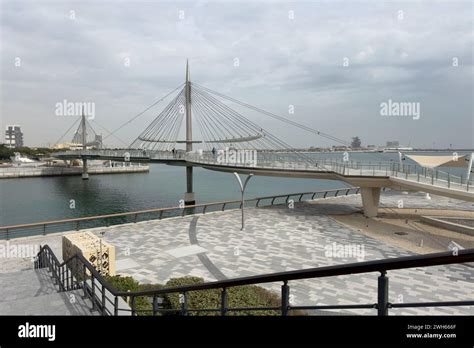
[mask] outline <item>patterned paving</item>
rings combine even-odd
[[[120,273],[131,275],[143,283],[165,283],[169,278],[191,275],[213,280],[345,263],[411,255],[411,253],[348,229],[329,217],[327,213],[348,213],[360,210],[360,195],[318,201],[318,204],[306,203],[296,204],[292,210],[286,205],[246,210],[246,229],[240,232],[240,211],[238,210],[109,227],[90,230],[96,233],[105,230],[105,239],[115,245],[117,257],[123,268],[117,267]],[[451,265],[389,272],[391,302],[420,302],[427,301],[471,300],[474,292],[474,268],[464,265]],[[328,278],[290,282],[292,304],[296,305],[376,303],[378,273]],[[439,197],[426,198],[421,194],[404,195],[399,193],[387,192],[382,195],[382,205],[396,207],[399,200],[403,198],[405,207],[435,208],[472,210],[472,204]],[[438,308],[392,309],[391,314],[474,314],[474,307]],[[356,314],[375,314],[375,310],[349,310],[341,312]],[[59,237],[46,237],[55,249],[60,248]],[[266,284],[267,288],[279,291],[281,284]],[[345,248],[345,254],[339,248]]]

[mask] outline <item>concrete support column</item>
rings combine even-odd
[[[86,160],[84,157],[83,162],[82,179],[84,180],[88,180],[89,178],[87,163],[87,158]]]
[[[362,199],[364,214],[365,216],[370,218],[372,217],[376,217],[378,212],[378,208],[380,197],[381,188],[377,187],[361,187],[361,191],[360,189]]]
[[[195,203],[195,196],[193,190],[193,167],[191,166],[187,166],[186,169],[186,180],[187,190],[185,193],[185,205],[194,205]]]

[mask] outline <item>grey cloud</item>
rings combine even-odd
[[[192,79],[211,88],[258,106],[287,116],[288,104],[297,105],[294,119],[346,139],[359,134],[364,143],[382,144],[392,138],[417,146],[431,145],[434,137],[439,145],[474,146],[472,121],[472,6],[470,2],[337,2],[200,2],[195,4],[166,2],[59,2],[3,1],[1,23],[2,32],[1,95],[2,124],[17,123],[23,125],[27,145],[42,145],[53,142],[67,127],[68,120],[54,118],[51,111],[53,103],[66,99],[88,99],[96,102],[100,123],[111,130],[184,81],[184,60],[190,58]],[[380,102],[390,98],[422,102],[422,119],[417,123],[399,119],[384,120],[377,114]],[[287,142],[296,146],[331,145],[319,139],[277,126],[272,121],[252,115],[266,128],[272,128]],[[120,138],[132,140],[159,111],[158,109],[119,133]],[[22,68],[14,68],[14,57],[22,57]],[[455,68],[451,65],[453,57],[458,57],[460,66]],[[185,10],[185,20],[178,19],[179,10]],[[288,10],[294,10],[295,20],[288,19]],[[240,67],[233,67],[233,58],[239,58]],[[349,67],[342,67],[344,57],[349,58]],[[405,17],[401,21],[396,18],[400,9]],[[75,11],[76,20],[69,19],[70,10]],[[124,67],[124,58],[130,58],[130,67]],[[47,122],[49,128],[36,131]]]

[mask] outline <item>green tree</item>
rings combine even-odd
[[[0,147],[0,160],[9,160],[11,156],[13,156],[15,151],[12,149],[7,148],[4,144],[1,144]]]

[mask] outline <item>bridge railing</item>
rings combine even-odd
[[[83,156],[92,157],[97,157],[101,156],[106,157],[110,157],[125,158],[127,153],[131,157],[141,158],[145,157],[142,151],[136,150],[126,150],[128,149],[120,150],[112,150],[103,149],[99,150],[73,150],[60,152],[56,152],[54,155],[57,157],[75,157],[79,158]]]
[[[49,246],[45,245],[41,247],[35,261],[35,269],[47,268],[54,281],[58,283],[60,290],[64,291],[82,289],[85,297],[91,300],[91,309],[97,311],[102,315],[118,315],[127,313],[132,316],[141,315],[227,315],[242,312],[248,313],[271,312],[285,316],[298,311],[310,311],[347,309],[351,310],[370,309],[376,310],[377,316],[387,316],[390,309],[468,306],[474,306],[474,299],[471,293],[466,299],[458,299],[454,301],[445,301],[394,303],[390,301],[388,272],[407,269],[474,262],[474,248],[454,251],[352,263],[266,274],[177,287],[153,289],[142,291],[125,292],[116,290],[80,253],[63,262],[59,261]],[[323,305],[304,304],[296,305],[291,301],[290,284],[297,286],[298,281],[350,275],[371,274],[375,272],[379,273],[377,281],[376,302],[366,303]],[[229,305],[233,295],[231,289],[242,286],[268,284],[273,283],[281,284],[279,300],[279,305],[243,307],[233,307]],[[216,305],[212,307],[198,308],[189,303],[190,297],[202,291],[213,291],[217,291],[213,294],[207,292],[206,297],[216,297]],[[176,306],[163,306],[164,297],[172,294],[178,295],[180,304]],[[150,304],[145,308],[142,303]],[[143,305],[138,306],[139,299]]]
[[[162,219],[170,217],[183,216],[201,213],[203,214],[214,211],[223,211],[231,209],[241,208],[241,200],[228,200],[224,201],[206,203],[181,207],[172,207],[151,209],[121,213],[109,214],[49,221],[5,226],[0,226],[0,239],[7,239],[27,236],[40,235],[98,227],[106,227],[114,225],[144,221]],[[355,187],[346,187],[337,189],[266,196],[258,197],[244,200],[246,204],[254,203],[255,207],[268,206],[279,204],[288,203],[290,199],[294,201],[300,202],[304,199],[312,199],[336,197],[359,193],[359,188]]]
[[[239,150],[234,153],[231,151],[227,153],[196,152],[186,153],[184,157],[186,161],[193,163],[249,168],[253,167],[258,168],[278,169],[287,170],[314,170],[324,171],[326,170],[318,165],[318,161],[303,157],[299,154],[295,152],[282,153],[251,150]]]
[[[434,168],[429,168],[414,164],[402,164],[395,162],[376,162],[340,161],[324,159],[320,162],[322,166],[341,175],[350,176],[369,176],[388,177],[390,176],[432,185],[442,187],[470,192],[473,188],[474,178],[472,174],[468,181],[467,175],[456,175]]]
[[[468,181],[466,176],[462,175],[458,176],[439,170],[412,164],[402,164],[391,161],[368,162],[354,161],[344,161],[332,159],[315,159],[313,163],[292,153],[258,152],[252,154],[252,150],[248,150],[250,155],[245,156],[245,151],[241,150],[240,155],[236,156],[205,152],[201,153],[186,153],[183,159],[194,163],[249,168],[262,168],[292,170],[306,170],[326,172],[333,172],[345,176],[397,177],[412,181],[415,181],[436,186],[465,191],[469,192],[472,189],[474,181],[474,174]]]
[[[332,172],[345,176],[397,177],[430,185],[471,192],[474,182],[474,174],[468,180],[467,175],[456,175],[436,169],[428,168],[413,164],[402,164],[391,161],[365,162],[357,161],[345,161],[333,159],[312,159],[306,155],[302,156],[296,152],[281,152],[246,150],[240,150],[233,153],[229,152],[223,153],[206,151],[202,152],[166,151],[130,150],[86,150],[71,151],[55,154],[60,157],[85,156],[93,157],[98,156],[114,158],[128,158],[132,160],[183,160],[198,164],[207,164],[247,168],[263,168],[289,170]]]
[[[91,158],[98,157],[115,158],[113,159],[128,161],[140,160],[145,161],[150,159],[167,160],[178,160],[184,158],[184,151],[178,150],[174,152],[170,151],[147,150],[131,149],[110,150],[104,149],[98,150],[77,150],[57,152],[53,155],[60,158],[70,158],[77,157],[75,158],[87,157]]]

